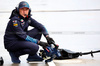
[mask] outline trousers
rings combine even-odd
[[[18,56],[16,57],[27,54],[31,55],[35,55],[37,52],[39,48],[40,47],[36,44],[28,41],[17,41],[9,50],[9,52],[14,52],[15,56]],[[29,36],[34,38],[40,40],[42,35],[39,31],[39,30],[35,28],[27,32],[27,36],[28,34]]]

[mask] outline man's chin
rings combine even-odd
[[[22,15],[25,19],[27,17],[23,15]]]

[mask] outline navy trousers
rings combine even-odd
[[[20,56],[25,54],[34,55],[36,54],[39,48],[40,47],[36,44],[28,41],[17,41],[9,50],[9,52],[14,52],[15,55],[19,57]],[[42,35],[39,31],[39,30],[34,28],[34,29],[31,30],[27,32],[28,35],[36,39],[40,40]]]

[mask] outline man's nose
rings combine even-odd
[[[23,13],[26,13],[26,10],[23,10]]]

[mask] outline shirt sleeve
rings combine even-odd
[[[30,21],[29,25],[36,28],[42,32],[44,36],[49,35],[47,30],[44,25],[43,25],[35,20],[36,19],[30,18],[31,22]]]
[[[23,39],[27,41],[34,42],[32,43],[37,43],[38,40],[27,35],[25,31],[22,30],[24,29],[22,29],[19,21],[17,20],[12,20],[12,23],[11,21],[12,24],[11,23],[12,28],[14,34],[17,34],[15,35],[19,37],[17,38]]]
[[[20,24],[19,20],[15,19],[13,20],[11,20],[11,27],[13,28],[11,28],[14,34],[17,34],[15,35],[22,39],[26,39],[27,35],[26,36],[26,32],[23,31],[20,25]]]

